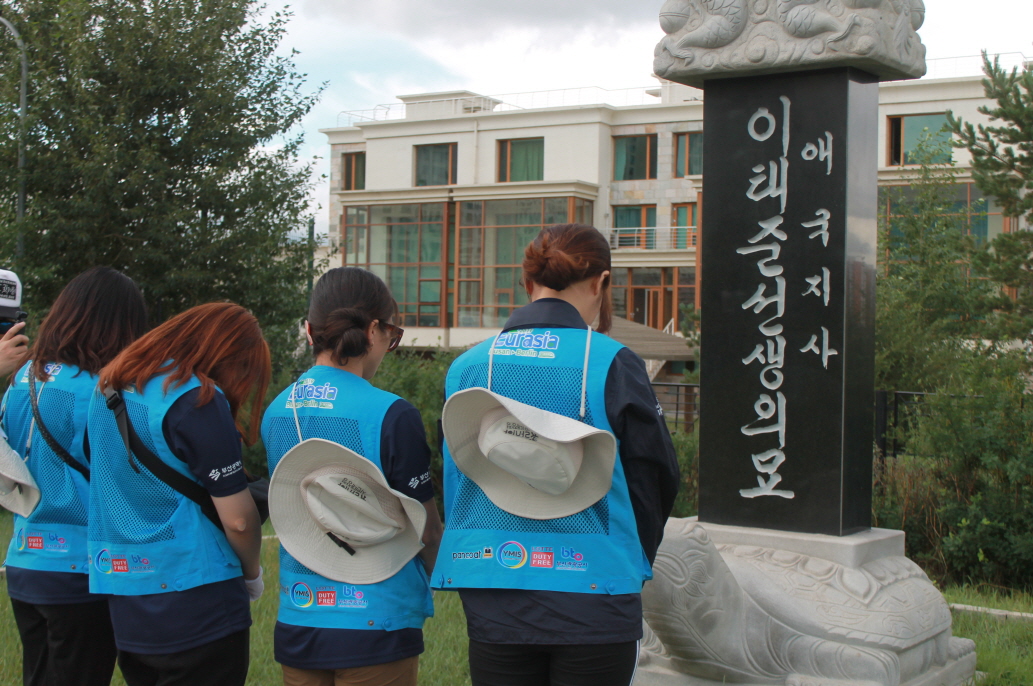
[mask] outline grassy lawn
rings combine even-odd
[[[954,635],[976,640],[979,670],[988,674],[979,686],[1016,686],[1033,684],[1033,622],[1007,622],[969,613],[954,613]],[[458,596],[453,593],[436,593],[435,598],[436,616],[428,621],[425,628],[426,648],[420,662],[420,684],[430,686],[462,686],[469,683],[466,655],[467,645],[463,615]],[[251,670],[247,684],[255,686],[274,686],[281,683],[279,666],[273,661],[272,638],[278,599],[275,591],[277,574],[277,546],[275,540],[265,540],[263,547],[263,564],[267,591],[260,601],[252,605],[254,623],[251,634],[252,648]],[[1033,613],[1033,595],[991,589],[968,587],[951,587],[943,592],[948,602]],[[20,643],[6,598],[6,585],[0,581],[0,686],[20,686]],[[5,549],[11,534],[11,517],[4,511],[0,511],[0,543]],[[117,671],[112,685],[125,686]]]

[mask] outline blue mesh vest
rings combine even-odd
[[[262,435],[267,452],[269,472],[273,473],[282,456],[300,442],[293,414],[296,408],[303,439],[322,438],[347,447],[382,468],[380,438],[385,415],[398,396],[378,389],[357,375],[328,366],[314,366],[303,374],[298,383],[284,389],[270,405],[263,418]],[[394,630],[406,628],[422,628],[425,618],[433,615],[433,604],[425,568],[417,556],[390,578],[376,584],[354,585],[328,579],[307,569],[280,546],[279,586],[280,600],[278,621],[291,625],[331,629]]]
[[[434,571],[432,587],[448,590],[463,588],[522,589],[605,594],[637,594],[652,572],[639,540],[636,523],[619,454],[615,465],[610,492],[594,505],[574,515],[552,520],[534,520],[512,515],[495,506],[472,480],[459,471],[445,446],[444,454],[445,530]],[[471,387],[487,387],[489,351],[495,346],[491,390],[504,396],[611,431],[605,408],[605,382],[613,358],[623,346],[607,336],[593,332],[587,369],[586,410],[583,420],[580,411],[587,329],[513,330],[475,346],[453,362],[446,379],[446,397]]]
[[[7,394],[4,421],[11,447],[23,457],[28,453],[27,466],[40,488],[42,497],[38,505],[27,519],[14,514],[14,533],[8,551],[6,564],[13,567],[52,572],[88,573],[87,532],[88,483],[83,476],[65,464],[53,451],[37,430],[33,428],[30,442],[29,429],[33,426],[28,380],[29,361],[17,374]],[[87,464],[82,448],[89,404],[96,384],[96,377],[73,366],[52,363],[45,367],[51,378],[44,384],[36,383],[40,413],[45,425],[57,442],[81,463]]]
[[[132,596],[180,591],[241,576],[241,567],[224,534],[205,517],[197,505],[162,482],[134,459],[138,472],[131,465],[113,414],[107,407],[103,396],[97,391],[91,401],[88,424],[92,463],[90,494],[89,549],[92,565],[90,579],[90,592]],[[188,466],[171,452],[164,437],[162,427],[165,414],[178,398],[201,384],[194,378],[181,385],[172,384],[167,394],[163,390],[166,374],[152,377],[142,390],[129,388],[123,392],[128,418],[142,441],[162,460],[179,472],[196,481]]]

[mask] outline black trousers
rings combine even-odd
[[[629,686],[634,676],[638,658],[638,642],[589,645],[517,645],[484,643],[470,640],[469,657],[472,686]]]
[[[238,632],[195,648],[175,653],[160,655],[139,654],[119,651],[118,664],[128,686],[244,686],[249,666],[249,628]]]
[[[11,598],[12,609],[23,646],[23,686],[109,686],[114,669],[116,650],[107,601],[74,604],[40,605],[24,602]]]

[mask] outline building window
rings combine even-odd
[[[456,325],[463,327],[501,327],[514,309],[528,303],[526,292],[521,281],[521,264],[525,247],[547,226],[575,221],[579,217],[592,217],[592,201],[562,197],[477,201],[458,203],[456,301]]]
[[[503,140],[498,141],[498,182],[537,181],[543,180],[544,170],[544,138],[539,138],[529,139]]]
[[[611,235],[611,248],[631,248],[654,249],[656,237],[656,205],[636,205],[632,206],[613,206],[614,229]]]
[[[674,320],[676,329],[685,315],[683,310],[692,311],[695,301],[695,267],[637,268],[613,268],[611,275],[611,291],[614,317],[625,318],[658,329],[663,329]]]
[[[675,249],[683,249],[696,246],[698,221],[697,210],[697,203],[683,203],[672,206],[672,226],[671,247]]]
[[[416,169],[415,186],[452,185],[456,183],[457,169],[457,143],[447,143],[445,144],[425,145],[415,146],[416,156]]]
[[[363,190],[365,187],[365,176],[366,156],[366,152],[358,152],[354,153],[346,153],[342,155],[342,181],[341,190]]]
[[[943,193],[944,201],[953,203],[952,211],[947,214],[962,219],[969,235],[973,236],[978,246],[991,241],[998,235],[1010,231],[1009,218],[1003,216],[1001,207],[991,198],[986,198],[975,183],[959,183],[946,188]],[[910,211],[910,205],[917,200],[917,193],[909,186],[903,185],[879,187],[880,201],[880,210],[884,215],[888,226],[893,230],[895,220]]]
[[[703,155],[703,133],[677,133],[675,137],[675,149],[676,153],[674,177],[681,178],[693,175],[699,175],[703,173],[702,167]]]
[[[448,308],[448,275],[451,270],[446,245],[447,241],[448,209],[446,202],[419,204],[346,207],[344,212],[343,241],[344,265],[364,267],[385,280],[399,306],[399,326],[436,327],[446,325]]]
[[[950,134],[943,129],[947,121],[945,114],[925,114],[921,115],[893,116],[888,118],[888,165],[895,166],[921,163],[914,159],[914,154],[924,138],[928,137],[931,155],[928,163],[939,164],[949,163],[952,158],[951,149],[939,146],[950,140]]]
[[[614,137],[614,180],[657,179],[657,134],[650,135]]]

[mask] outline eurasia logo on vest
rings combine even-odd
[[[500,564],[507,568],[514,569],[522,567],[527,561],[528,557],[526,549],[519,542],[513,541],[508,541],[499,546],[497,552],[497,558]]]
[[[536,334],[530,329],[515,330],[502,333],[496,338],[493,347],[493,355],[511,355],[542,358],[546,359],[555,357],[555,351],[560,347],[560,337],[548,331]]]
[[[286,408],[305,407],[317,407],[321,409],[333,409],[333,402],[326,402],[335,400],[338,393],[338,388],[326,383],[317,386],[314,379],[308,378],[299,381],[294,388],[286,404]]]

